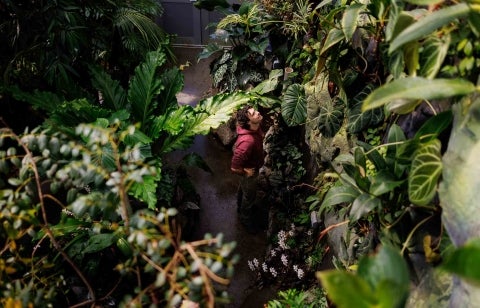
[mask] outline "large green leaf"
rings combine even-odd
[[[318,123],[320,132],[326,137],[333,137],[340,129],[343,123],[344,117],[344,113],[345,105],[343,101],[338,97],[336,97],[332,100],[329,99],[323,103],[320,107],[320,111]]]
[[[330,188],[327,193],[322,203],[322,206],[328,207],[339,204],[346,203],[352,203],[359,194],[359,193],[355,188],[348,186],[335,186]]]
[[[192,127],[192,134],[208,134],[212,128],[217,128],[220,124],[229,120],[231,116],[238,107],[246,104],[251,100],[256,98],[256,95],[242,92],[235,92],[227,94],[222,93],[208,98],[201,101],[195,106],[194,110],[196,114],[194,124]]]
[[[397,187],[401,185],[406,181],[402,180],[398,180],[393,174],[386,170],[379,170],[375,175],[371,177],[370,193],[375,196],[379,196],[386,193],[391,192]]]
[[[218,45],[213,43],[210,43],[206,46],[205,46],[201,53],[198,56],[198,61],[209,58],[209,57],[218,52],[224,51],[222,47]]]
[[[467,98],[460,104],[454,105],[454,115],[455,119],[447,150],[443,156],[443,168],[442,181],[439,187],[439,193],[442,210],[442,221],[445,225],[447,231],[454,245],[461,246],[470,238],[479,236],[480,222],[478,218],[479,208],[480,176],[480,166],[478,159],[480,156],[480,120],[478,116],[480,113],[480,99],[476,98],[472,103],[471,98]]]
[[[152,115],[152,113],[155,109],[154,100],[163,88],[161,80],[157,74],[157,70],[165,61],[165,55],[160,51],[152,51],[147,54],[145,62],[136,67],[135,74],[131,80],[128,92],[128,100],[132,107],[132,113],[136,120],[140,122],[142,126],[147,126],[149,125],[148,121]]]
[[[369,84],[359,93],[352,99],[352,107],[349,108],[347,113],[348,121],[347,127],[347,131],[353,134],[357,134],[361,132],[368,127],[377,125],[383,121],[384,117],[383,109],[379,108],[371,110],[363,111],[362,108],[363,104],[363,100],[370,94],[373,89],[373,85]]]
[[[391,53],[404,44],[424,37],[441,27],[447,25],[457,18],[465,16],[469,13],[470,9],[469,4],[465,3],[461,3],[446,7],[428,14],[424,17],[414,23],[401,32],[398,36],[393,38],[388,51]]]
[[[146,203],[149,209],[156,210],[157,208],[157,198],[156,191],[158,180],[161,178],[158,176],[142,176],[143,182],[133,182],[129,190],[129,194],[142,201]]]
[[[440,133],[441,133],[448,127],[449,127],[452,122],[453,116],[451,110],[447,110],[436,115],[428,119],[420,128],[416,133],[414,138],[415,138],[423,142],[427,142],[438,137]]]
[[[385,168],[386,168],[386,162],[383,156],[375,149],[373,149],[373,146],[367,143],[361,141],[357,141],[357,145],[358,144],[366,151],[365,153],[367,157],[373,164],[377,170],[381,170]]]
[[[448,51],[450,44],[450,35],[442,35],[441,37],[435,36],[429,36],[423,44],[423,49],[420,55],[420,61],[421,65],[419,71],[419,75],[429,79],[434,78],[440,70]]]
[[[345,37],[343,31],[340,29],[334,28],[329,31],[329,32],[320,53],[320,56],[333,46],[344,39]]]
[[[425,144],[421,144],[419,148],[414,155],[408,181],[409,186],[408,188],[409,198],[412,203],[419,205],[428,205],[431,201],[436,193],[437,183],[442,171],[441,152],[441,143],[437,138]]]
[[[442,268],[467,280],[476,284],[477,286],[480,285],[480,266],[478,262],[480,259],[480,241],[479,237],[474,239],[470,240],[462,246],[456,249],[447,256],[441,266]]]
[[[353,4],[347,7],[342,17],[342,21],[341,22],[342,28],[344,35],[347,40],[351,40],[355,31],[357,28],[357,24],[360,13],[364,10],[365,6],[364,4],[358,3],[353,3]]]
[[[270,71],[268,79],[267,79],[263,81],[255,87],[255,88],[251,90],[260,94],[265,94],[271,92],[275,90],[279,84],[279,78],[283,76],[283,70],[279,69],[272,69],[274,70]]]
[[[335,303],[336,307],[343,308],[349,308],[353,307],[360,308],[368,308],[379,307],[374,293],[372,289],[364,279],[346,271],[334,270],[316,272],[317,277],[321,282],[322,286],[325,288],[329,298]]]
[[[358,276],[364,279],[375,292],[378,302],[377,307],[402,307],[407,297],[410,285],[409,271],[405,261],[398,251],[391,247],[387,246],[381,246],[377,254],[373,256],[366,256],[360,259],[358,267]],[[381,294],[386,293],[392,295],[388,299]]]
[[[294,126],[304,124],[306,120],[306,105],[307,105],[304,87],[299,84],[291,84],[285,92],[281,107],[282,109],[281,113],[284,120],[289,126]]]
[[[163,87],[159,96],[158,97],[159,103],[155,112],[156,115],[163,114],[170,108],[177,106],[178,102],[176,96],[176,94],[180,92],[184,86],[184,76],[180,70],[176,67],[166,71],[162,73],[161,78],[161,82]]]
[[[102,250],[110,246],[115,242],[116,238],[114,234],[112,233],[106,233],[102,234],[97,234],[90,236],[85,245],[86,245],[83,249],[82,253],[94,253]]]
[[[363,193],[357,197],[352,204],[349,215],[352,221],[356,221],[363,217],[367,215],[374,210],[381,207],[381,200],[375,196],[367,193]]]
[[[405,169],[402,165],[397,159],[398,154],[399,154],[402,143],[406,141],[406,137],[402,129],[396,124],[392,124],[388,132],[387,139],[388,146],[387,149],[385,160],[389,168],[394,174],[395,176],[400,177]]]
[[[117,80],[113,80],[107,73],[98,67],[91,66],[90,70],[92,77],[92,84],[96,89],[100,91],[103,99],[103,104],[109,109],[117,111],[126,107],[127,100],[126,93],[124,89]]]
[[[432,80],[419,77],[408,77],[406,78],[398,79],[390,83],[388,83],[376,89],[366,97],[363,103],[362,110],[366,111],[379,107],[394,100],[405,99],[420,99],[427,100],[447,98],[452,96],[465,95],[475,91],[475,85],[468,81],[461,79],[436,79]]]

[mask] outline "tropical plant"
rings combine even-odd
[[[434,220],[429,215],[405,229],[409,235],[397,242],[404,257],[414,238],[423,238],[424,257],[430,262],[442,263],[441,255],[446,267],[464,278],[464,272],[459,265],[478,256],[474,241],[476,224],[467,217],[477,211],[476,205],[468,200],[476,190],[476,182],[467,181],[471,186],[459,188],[457,179],[463,178],[462,170],[475,168],[468,159],[460,163],[458,148],[464,148],[463,153],[470,152],[474,143],[459,131],[467,126],[471,128],[476,127],[476,121],[471,115],[477,108],[477,87],[478,73],[475,66],[470,64],[475,55],[465,41],[465,37],[478,37],[478,7],[474,4],[462,2],[451,4],[428,1],[431,11],[415,5],[406,7],[402,2],[385,3],[376,1],[376,12],[373,6],[366,7],[378,17],[388,15],[388,19],[380,18],[380,24],[385,27],[385,46],[381,46],[389,75],[382,86],[376,88],[362,100],[362,111],[367,112],[375,108],[384,108],[388,115],[406,114],[411,116],[421,106],[427,104],[435,115],[440,101],[448,109],[453,106],[453,129],[450,134],[451,111],[438,114],[425,123],[421,128],[409,133],[409,138],[395,124],[391,124],[386,142],[382,147],[387,147],[385,159],[370,146],[362,144],[363,149],[356,148],[354,158],[339,176],[343,181],[348,173],[348,184],[331,188],[324,201],[328,203],[335,198],[334,192],[345,188],[345,194],[336,194],[338,203],[352,204],[349,217],[354,220],[378,207],[381,203],[371,203],[387,191],[393,199],[385,204],[384,212],[378,212],[383,216],[399,206],[399,201],[408,198],[407,207],[433,213],[442,213],[441,222],[437,214]],[[478,299],[480,293],[476,287],[469,283],[469,279],[476,279],[473,275],[466,279],[454,280],[449,305],[460,306],[469,305]],[[449,237],[443,238],[439,229],[435,237],[437,244],[433,244],[430,236],[423,233],[426,222],[438,222],[445,227]],[[384,174],[385,166],[393,171],[394,178],[382,178],[382,189],[374,194],[372,189],[376,189],[374,178]],[[370,195],[361,200],[350,194],[352,187],[370,190]],[[364,154],[375,166],[376,172],[374,176],[364,176],[362,169],[367,166]],[[377,229],[384,234],[391,233],[392,229],[389,224]],[[333,33],[324,48],[342,41],[334,39]],[[452,255],[445,248],[450,241],[456,248]],[[344,299],[336,298],[335,302],[341,306],[350,306]],[[464,60],[456,56],[456,50],[466,50]],[[462,61],[462,66],[452,70],[455,61]],[[447,129],[447,134],[440,135],[440,131]],[[370,296],[366,294],[362,298],[369,301]],[[371,300],[376,305],[381,299]],[[458,201],[459,194],[466,198]],[[402,180],[395,177],[403,173]],[[467,216],[459,214],[459,208]],[[363,276],[359,267],[358,276]],[[335,292],[333,287],[326,292]],[[402,213],[398,218],[406,219]]]
[[[42,307],[103,304],[101,305],[175,305],[187,299],[213,307],[215,298],[212,282],[226,284],[232,272],[232,251],[235,244],[223,244],[221,236],[191,243],[180,242],[176,209],[158,208],[154,211],[146,209],[132,196],[139,185],[152,185],[160,176],[160,167],[145,161],[141,153],[142,143],[134,143],[136,127],[130,126],[122,130],[118,119],[113,119],[108,126],[109,121],[98,121],[96,125],[81,124],[75,128],[76,139],[64,134],[37,130],[17,136],[10,129],[1,129],[2,149],[1,171],[6,181],[1,182],[2,225],[1,276],[2,304]],[[107,164],[101,159],[107,148],[113,165]],[[131,144],[126,148],[122,143]]]
[[[223,245],[221,236],[192,243],[181,243],[179,208],[173,201],[175,188],[169,180],[171,174],[162,157],[175,149],[184,149],[191,145],[195,135],[208,133],[210,129],[228,120],[237,107],[257,98],[257,94],[238,93],[222,94],[203,100],[194,107],[176,104],[175,94],[182,86],[182,77],[177,69],[161,71],[166,56],[160,49],[147,54],[145,61],[137,67],[127,90],[103,71],[92,66],[92,83],[98,94],[97,99],[83,98],[67,101],[57,94],[43,91],[28,93],[15,88],[8,89],[17,99],[26,101],[47,113],[47,121],[36,130],[17,136],[9,129],[3,131],[2,171],[6,179],[2,184],[3,209],[7,212],[2,229],[5,239],[2,260],[8,263],[1,275],[5,278],[2,286],[8,301],[39,304],[56,303],[99,303],[110,299],[116,303],[174,305],[185,298],[213,307],[216,296],[210,279],[223,285],[229,281],[220,276],[231,275],[233,243]],[[116,267],[109,267],[109,273],[118,279],[107,282],[95,279],[105,262]],[[24,248],[33,259],[18,261],[25,253],[16,249],[17,241],[32,242]],[[195,165],[205,168],[198,156],[186,155],[183,166]],[[32,272],[37,266],[38,270],[34,277],[22,278],[24,271]],[[135,277],[139,287],[135,288],[129,281]],[[66,285],[65,289],[50,289],[57,285]],[[198,247],[204,247],[203,254],[196,252]],[[38,250],[39,242],[45,249]]]
[[[30,90],[35,89],[59,88],[64,89],[64,94],[71,99],[83,90],[84,80],[88,81],[86,68],[93,63],[101,64],[111,72],[122,72],[127,80],[131,71],[143,58],[147,51],[156,49],[162,46],[169,56],[173,56],[169,44],[169,36],[154,22],[154,18],[162,13],[162,8],[158,1],[147,0],[141,1],[91,2],[74,3],[68,0],[55,1],[14,3],[9,0],[2,5],[2,25],[0,29],[0,35],[3,41],[10,42],[1,46],[3,55],[0,65],[4,85],[19,84],[24,89]]]

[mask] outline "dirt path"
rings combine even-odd
[[[230,172],[231,150],[226,148],[210,134],[206,136],[197,136],[193,146],[187,151],[173,153],[179,160],[185,153],[194,152],[202,156],[212,170],[213,175],[199,169],[190,169],[189,173],[201,199],[200,221],[195,231],[195,238],[200,239],[207,233],[216,234],[223,233],[226,242],[236,241],[237,245],[236,253],[240,255],[240,261],[235,268],[235,275],[227,290],[232,299],[232,303],[224,307],[233,308],[247,307],[252,308],[262,308],[264,304],[276,294],[268,288],[261,291],[249,289],[252,283],[252,274],[248,267],[247,261],[256,258],[263,258],[267,244],[266,231],[253,235],[247,233],[237,220],[236,203],[236,191],[238,186],[239,178]],[[190,61],[191,65],[184,70],[185,78],[185,87],[177,96],[180,103],[189,104],[195,104],[210,90],[209,61],[203,60],[196,64],[196,55],[202,50],[180,48],[176,53],[180,64]]]

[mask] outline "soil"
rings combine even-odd
[[[253,281],[253,276],[247,265],[247,261],[256,258],[262,259],[265,254],[268,243],[267,232],[263,231],[256,234],[249,234],[240,223],[237,216],[236,194],[240,178],[230,171],[231,149],[224,146],[211,134],[204,136],[197,136],[192,147],[185,151],[179,151],[172,153],[171,159],[179,159],[192,151],[201,156],[212,170],[212,174],[196,168],[189,168],[189,175],[200,197],[200,209],[199,220],[194,229],[194,239],[202,239],[207,232],[215,236],[219,233],[223,233],[226,242],[237,242],[236,252],[240,257],[240,261],[235,267],[235,274],[230,284],[226,289],[231,297],[231,303],[221,307],[236,308],[247,307],[251,308],[262,307],[270,300],[274,298],[277,292],[274,288],[265,288],[261,290],[252,287]],[[175,51],[178,61],[178,65],[189,63],[184,69],[185,83],[184,89],[176,95],[179,103],[194,105],[201,99],[212,95],[210,71],[210,60],[206,59],[197,62],[197,55],[201,52],[201,48],[176,47]]]

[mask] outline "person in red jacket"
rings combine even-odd
[[[248,105],[237,111],[236,117],[237,123],[237,139],[234,146],[231,164],[231,171],[242,176],[239,187],[238,203],[238,210],[241,223],[246,227],[248,232],[255,232],[257,228],[253,223],[252,216],[252,210],[256,200],[258,183],[258,175],[259,169],[263,166],[264,160],[263,142],[264,134],[261,127],[261,123],[263,118],[259,111]]]

